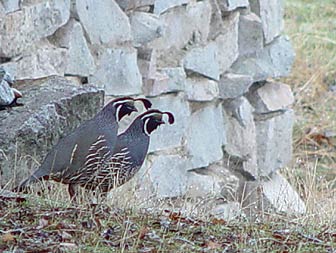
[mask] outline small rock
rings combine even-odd
[[[248,7],[249,5],[249,1],[247,0],[217,0],[219,7],[220,5],[221,10],[226,12],[235,10],[236,9],[242,7]]]
[[[188,78],[186,82],[186,89],[185,91],[187,95],[189,101],[198,101],[200,102],[211,101],[215,99],[219,96],[219,92],[218,83],[212,80],[210,80],[206,78],[199,77],[196,77],[192,78]]]
[[[218,219],[222,219],[225,221],[229,221],[234,219],[241,215],[241,203],[237,202],[228,202],[230,203],[226,203],[218,205],[211,210],[210,213],[212,216]]]
[[[145,6],[149,6],[154,4],[155,0],[116,0],[116,1],[122,10],[126,11],[131,10],[136,10],[140,8]]]
[[[157,61],[156,51],[155,49],[139,48],[138,47],[137,54],[137,62],[139,69],[143,79],[148,80],[146,79],[150,79],[156,75],[157,69],[156,64],[157,66],[156,59]]]
[[[13,12],[14,12],[20,9],[20,0],[2,0],[2,4],[5,10],[6,15],[7,14]]]
[[[219,82],[218,87],[219,85],[219,95],[222,99],[235,98],[240,96],[247,92],[250,86],[252,85],[253,81],[252,77],[248,75],[241,75],[229,73],[228,73],[221,76]]]
[[[156,14],[160,14],[166,11],[171,8],[185,4],[187,4],[192,1],[190,0],[169,0],[171,1],[163,0],[155,0],[154,7],[154,13]]]

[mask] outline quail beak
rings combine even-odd
[[[128,114],[128,116],[132,114],[134,112],[138,112],[137,108],[134,106],[130,109],[130,110]]]

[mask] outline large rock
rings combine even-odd
[[[264,41],[262,23],[260,19],[257,15],[253,13],[248,13],[250,14],[240,16],[239,25],[239,36],[238,40],[239,50],[239,55],[241,56],[246,55],[250,55],[254,54],[259,51],[263,48]]]
[[[101,107],[103,103],[103,92],[91,86],[81,86],[74,85],[62,78],[58,78],[54,77],[37,84],[26,86],[21,89],[24,96],[22,99],[24,106],[14,108],[9,112],[4,111],[0,112],[0,185],[4,185],[9,182],[13,183],[17,183],[25,177],[38,166],[37,162],[42,162],[42,160],[51,147],[57,143],[58,139],[68,133],[80,124],[79,123],[94,116]]]
[[[252,12],[256,13],[257,15],[261,17],[263,28],[265,41],[267,45],[269,43],[276,37],[279,36],[282,30],[283,26],[283,0],[250,0],[250,4]]]
[[[169,111],[173,113],[175,117],[175,123],[170,126],[162,126],[151,135],[151,141],[150,143],[149,152],[152,152],[160,150],[170,150],[182,147],[183,137],[189,123],[190,111],[189,105],[186,101],[186,99],[183,94],[169,94],[163,96],[152,98],[151,101],[153,103],[153,107],[163,111]],[[176,153],[175,151],[172,153]]]
[[[5,10],[5,13],[8,14],[8,13],[16,11],[20,9],[20,0],[2,0],[2,3]]]
[[[286,112],[275,117],[268,119],[258,120],[255,122],[256,126],[258,164],[259,172],[260,176],[265,177],[269,176],[272,172],[287,165],[291,161],[292,157],[292,132],[294,120],[294,114],[292,110],[287,110]]]
[[[248,55],[239,57],[236,62],[232,66],[231,71],[238,74],[242,74],[249,75],[253,76],[254,81],[261,81],[265,80],[270,77],[274,77],[275,78],[287,76],[290,72],[294,59],[295,54],[291,44],[288,38],[281,36],[276,39],[262,50],[257,52],[254,56],[248,56]]]
[[[133,12],[130,16],[130,20],[132,33],[133,37],[133,42],[136,47],[143,46],[144,46],[148,43],[162,36],[163,36],[164,30],[164,25],[162,21],[160,20],[158,16],[150,13],[140,12]]]
[[[160,14],[166,11],[171,8],[185,4],[187,4],[192,1],[190,0],[169,0],[171,1],[163,0],[155,0],[154,7],[154,13],[156,14]]]
[[[185,91],[187,95],[189,101],[197,101],[202,102],[211,101],[219,97],[219,92],[218,83],[214,81],[207,78],[199,77],[194,77],[192,78],[188,78],[186,82],[186,87]]]
[[[65,69],[65,74],[69,75],[84,76],[88,76],[93,73],[95,69],[95,65],[93,57],[91,53],[87,44],[81,24],[73,19],[71,19],[68,23],[57,31],[54,37],[54,41],[58,47],[66,48],[68,49],[67,56],[67,63]]]
[[[45,1],[28,6],[23,7],[21,10],[10,13],[3,18],[2,22],[0,22],[0,57],[12,57],[16,56],[32,46],[36,42],[45,37],[52,35],[56,30],[67,22],[70,16],[70,0],[48,0],[50,1]]]
[[[188,153],[189,159],[191,163],[193,168],[198,168],[205,167],[209,165],[222,159],[223,157],[222,146],[226,144],[226,134],[223,130],[222,105],[210,105],[208,106],[202,107],[193,113],[188,119],[189,124],[188,129],[186,133],[186,149]]]
[[[226,161],[231,164],[232,168],[238,172],[247,179],[254,179],[258,178],[257,157],[256,128],[253,116],[253,108],[245,98],[238,98],[231,101],[227,101],[224,105],[224,127],[226,135],[226,144],[224,147]],[[237,160],[237,166],[233,166],[236,160]]]
[[[105,93],[112,96],[123,95],[131,95],[138,94],[142,93],[141,86],[142,88],[142,81],[140,72],[138,68],[137,61],[137,53],[135,49],[131,47],[123,47],[119,48],[108,48],[103,52],[98,61],[96,73],[89,77],[89,82],[94,84],[105,89]]]
[[[256,88],[252,87],[250,92],[247,95],[247,97],[254,108],[256,113],[266,113],[285,109],[292,105],[294,98],[293,94],[289,85],[283,83],[271,81],[267,81],[260,87]]]
[[[74,12],[75,12],[84,28],[92,44],[116,44],[131,40],[131,29],[130,24],[128,18],[125,13],[121,10],[118,4],[113,0],[102,0],[98,2],[89,0],[76,0],[75,8]]]
[[[23,56],[13,61],[3,64],[6,68],[10,69],[11,74],[12,73],[16,80],[35,79],[43,78],[54,75],[63,76],[64,74],[67,62],[67,50],[63,48],[58,48],[51,44],[47,41],[43,41],[39,43]]]
[[[209,42],[206,46],[193,48],[192,50],[188,52],[183,60],[183,64],[185,68],[189,71],[194,72],[207,77],[218,81],[221,73],[223,73],[230,68],[233,63],[238,57],[238,27],[239,13],[234,13],[228,17],[225,23],[227,25],[225,31],[220,35],[213,41]]]
[[[218,86],[219,86],[219,94],[220,98],[224,99],[235,98],[240,96],[247,92],[250,86],[252,85],[253,81],[252,77],[248,75],[241,75],[229,73],[225,74],[223,74],[220,78]]]

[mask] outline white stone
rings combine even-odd
[[[272,172],[277,170],[287,165],[291,161],[293,148],[292,147],[292,134],[294,119],[294,115],[293,110],[289,110],[284,113],[278,116],[269,119],[263,120],[258,120],[255,122],[256,126],[257,146],[257,158],[259,173],[259,175],[265,177],[269,176]]]
[[[222,99],[235,98],[240,96],[247,92],[250,86],[252,85],[253,81],[252,77],[247,75],[241,75],[229,73],[225,74],[223,74],[220,78],[218,86],[219,86],[219,95]]]
[[[152,49],[138,48],[137,53],[137,63],[141,74],[143,79],[146,79],[144,80],[150,79],[156,75],[157,69],[156,65],[157,65],[156,61],[157,59],[156,50]]]
[[[248,7],[249,5],[249,1],[247,0],[217,0],[218,3],[222,11],[232,11],[238,8],[243,7]]]
[[[1,80],[0,78],[0,105],[8,105],[12,103],[12,102],[15,98],[14,92],[13,91],[9,85],[5,80]]]
[[[30,52],[21,57],[16,61],[8,63],[8,67],[11,69],[16,80],[33,79],[37,79],[49,76],[55,75],[59,76],[63,76],[65,71],[65,67],[67,63],[67,50],[62,48],[57,48],[45,41],[43,41],[36,45],[36,47],[32,48]]]
[[[169,0],[171,1],[163,0],[155,0],[154,7],[154,13],[156,14],[160,14],[168,10],[169,9],[180,5],[187,4],[192,1],[190,0]]]
[[[262,50],[257,52],[255,56],[243,56],[238,58],[236,62],[232,66],[231,71],[238,74],[250,75],[253,76],[254,82],[266,80],[267,78],[272,77],[276,78],[281,77],[287,76],[290,72],[294,60],[295,54],[289,39],[283,36],[280,36]]]
[[[202,75],[218,81],[220,74],[224,72],[229,69],[238,56],[238,29],[239,13],[235,13],[230,16],[226,21],[227,28],[217,37],[215,41],[209,42],[206,46],[194,48],[188,52],[183,61],[184,67],[188,70]]]
[[[16,11],[20,9],[20,0],[3,0],[1,1],[2,3],[6,13],[8,13]]]
[[[157,15],[151,14],[152,13],[138,12],[133,12],[130,17],[131,29],[132,30],[133,42],[136,47],[141,46],[143,46],[152,41],[162,36],[164,32],[164,27],[162,22]]]
[[[283,83],[272,81],[266,81],[264,85],[251,92],[247,96],[250,102],[254,106],[256,113],[265,113],[285,109],[294,103],[294,98],[293,94],[289,85]]]
[[[199,102],[211,101],[215,99],[219,96],[219,92],[218,83],[212,80],[206,78],[200,77],[194,77],[192,78],[188,78],[186,82],[186,89],[185,91],[187,95],[189,101],[201,101]]]
[[[183,136],[187,128],[189,120],[190,114],[189,104],[187,102],[185,97],[181,94],[177,95],[173,94],[152,98],[151,101],[153,105],[152,107],[164,111],[169,111],[173,113],[175,117],[175,123],[168,127],[163,127],[163,126],[158,129],[151,135],[151,139],[150,143],[149,152],[152,152],[160,150],[167,150],[181,147],[183,140]]]
[[[137,54],[134,48],[123,47],[121,48],[107,48],[103,53],[98,61],[98,64],[96,72],[93,75],[89,77],[89,82],[94,84],[105,89],[106,96],[107,95],[115,96],[120,95],[131,95],[143,93],[141,89],[142,85],[141,75],[138,68],[137,63]]]
[[[170,93],[174,92],[183,91],[185,87],[186,77],[186,75],[183,68],[179,67],[175,68],[164,68],[158,69],[158,73],[152,77],[153,81],[150,80],[144,84],[144,93],[148,96],[156,96],[165,93]]]
[[[150,165],[144,174],[147,174],[150,180],[152,185],[150,187],[154,189],[154,192],[157,198],[174,197],[182,196],[186,193],[187,189],[187,182],[188,178],[187,171],[190,167],[188,159],[185,158],[178,155],[152,155],[148,157]]]
[[[283,176],[278,173],[274,173],[269,180],[262,182],[262,184],[264,199],[265,204],[267,204],[272,208],[279,212],[283,212],[287,214],[302,214],[306,212],[306,208],[304,203],[298,194]]]
[[[69,75],[84,76],[88,76],[93,73],[95,69],[95,65],[94,60],[88,47],[87,43],[85,39],[83,30],[80,24],[76,21],[72,19],[64,26],[57,31],[55,35],[55,41],[59,47],[66,48],[68,49],[68,54],[67,63],[65,71],[65,74]]]
[[[80,21],[84,28],[92,44],[116,44],[131,40],[131,29],[128,17],[126,15],[120,8],[117,3],[113,0],[102,0],[98,2],[89,0],[76,0],[75,8]]]
[[[226,162],[231,163],[231,158],[237,158],[242,162],[242,166],[236,169],[243,175],[247,174],[249,178],[258,178],[257,159],[256,127],[254,122],[253,113],[253,108],[245,98],[240,98],[234,100],[229,103],[224,103],[224,127],[226,135],[226,144],[224,148],[227,156],[228,161]]]
[[[205,167],[214,162],[218,161],[223,158],[222,146],[226,144],[226,133],[223,129],[222,106],[220,105],[210,105],[201,108],[196,111],[192,113],[191,117],[188,118],[189,125],[186,134],[186,149],[188,153],[189,159],[191,163],[193,168],[198,168]]]
[[[239,56],[254,54],[259,51],[262,50],[264,41],[262,23],[260,19],[257,15],[253,13],[248,13],[250,14],[240,16],[239,25],[239,34],[238,39],[239,51]]]
[[[5,57],[12,57],[16,56],[32,46],[36,42],[46,37],[51,35],[60,27],[68,21],[70,14],[70,0],[52,0],[24,7],[21,10],[10,13],[3,18],[2,22],[2,27],[0,31],[0,56]]]
[[[119,4],[120,8],[126,11],[129,10],[135,10],[141,7],[153,5],[155,1],[156,0],[117,0],[115,1]]]
[[[251,11],[255,13],[261,17],[263,27],[265,42],[267,44],[274,40],[274,38],[280,35],[283,27],[283,0],[250,0]]]
[[[226,203],[218,205],[211,210],[210,213],[212,216],[218,219],[222,219],[226,221],[229,221],[234,219],[240,216],[242,212],[241,211],[241,203],[237,202],[228,202],[230,203]]]

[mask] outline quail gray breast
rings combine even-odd
[[[4,68],[0,67],[0,111],[9,108],[17,106],[21,106],[24,104],[18,103],[17,99],[22,97],[22,96],[21,92],[16,89],[12,87],[14,81],[13,80],[10,75]]]
[[[115,99],[108,103],[96,116],[89,120],[84,122],[76,129],[71,133],[60,140],[51,150],[47,155],[39,168],[29,177],[22,182],[13,191],[22,191],[30,184],[38,181],[42,179],[48,180],[49,179],[69,185],[69,193],[71,198],[75,196],[74,185],[79,184],[81,181],[76,180],[92,173],[97,169],[96,164],[104,163],[104,159],[107,159],[115,148],[117,137],[118,123],[124,116],[128,115],[137,110],[134,104],[135,101],[141,101],[147,109],[151,107],[151,103],[146,99],[134,99],[130,97],[124,97]],[[98,154],[100,160],[97,162]]]
[[[150,141],[150,134],[162,124],[164,124],[163,115],[168,115],[168,120],[169,124],[174,124],[174,119],[173,114],[169,112],[162,112],[158,110],[148,110],[148,111],[138,116],[126,130],[122,134],[118,135],[115,146],[112,153],[108,153],[107,143],[103,141],[98,141],[92,148],[90,154],[88,154],[86,166],[78,173],[71,178],[68,179],[70,183],[77,184],[88,189],[93,190],[98,189],[100,192],[105,193],[116,187],[120,186],[130,180],[140,169],[145,159],[148,149]]]

